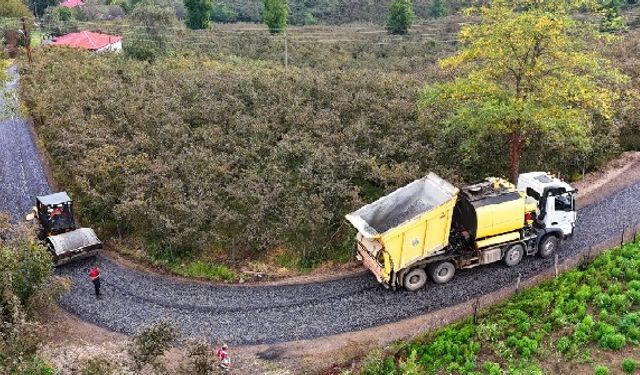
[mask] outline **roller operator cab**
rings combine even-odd
[[[102,243],[91,228],[78,228],[75,223],[73,209],[73,202],[65,191],[53,194],[36,197],[36,205],[33,209],[33,213],[27,216],[27,220],[37,219],[40,226],[38,237],[45,244],[52,254],[54,264],[58,266],[74,260],[94,256],[102,247]]]
[[[452,279],[456,270],[502,261],[508,267],[516,266],[527,255],[553,256],[561,240],[573,233],[576,219],[575,208],[575,191],[570,185],[547,173],[533,172],[521,175],[517,186],[501,178],[490,177],[480,182],[459,189],[433,173],[393,192],[347,215],[346,219],[358,230],[356,241],[357,256],[382,284],[388,287],[415,290],[424,286],[429,277],[436,283],[445,283]]]

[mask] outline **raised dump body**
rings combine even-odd
[[[458,189],[435,174],[431,173],[425,177],[409,184],[346,216],[358,231],[358,252],[364,263],[376,276],[380,282],[389,283],[392,272],[397,272],[420,260],[447,249],[454,207],[457,199]]]

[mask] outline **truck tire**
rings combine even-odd
[[[443,261],[441,262],[433,263],[428,265],[428,270],[430,275],[432,279],[435,283],[442,284],[446,283],[451,280],[454,276],[455,272],[455,266],[451,262],[447,261]]]
[[[420,268],[414,268],[405,274],[403,280],[403,284],[405,289],[409,291],[415,291],[421,288],[426,284],[427,280],[427,275],[424,269]]]
[[[509,267],[514,267],[520,263],[524,255],[524,248],[522,244],[514,244],[509,246],[505,252],[503,260],[505,264]]]
[[[551,257],[555,253],[559,246],[559,238],[554,235],[550,234],[542,238],[538,245],[538,253],[540,257],[545,258]]]

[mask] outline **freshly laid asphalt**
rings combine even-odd
[[[467,301],[515,283],[519,273],[524,280],[553,265],[553,260],[530,257],[514,268],[496,264],[460,271],[452,281],[444,285],[429,284],[418,292],[391,291],[380,286],[372,275],[367,273],[332,281],[296,285],[258,286],[192,284],[165,277],[145,274],[122,266],[102,257],[60,267],[56,273],[71,277],[73,285],[69,292],[61,297],[60,303],[63,308],[86,321],[114,331],[131,334],[158,320],[169,319],[186,335],[237,344],[275,343],[354,331],[415,316]],[[0,122],[0,211],[9,211],[16,221],[30,210],[36,195],[50,192],[38,153],[26,122],[17,116]],[[640,181],[578,210],[579,220],[575,236],[562,244],[559,253],[560,260],[574,256],[611,238],[619,238],[623,226],[634,227],[640,223]],[[102,269],[102,299],[96,300],[87,272],[94,263]]]
[[[47,195],[50,191],[41,161],[33,140],[28,123],[19,115],[16,89],[18,81],[16,67],[9,68],[10,80],[0,92],[0,212],[9,212],[12,221],[21,221],[34,205],[36,195]]]

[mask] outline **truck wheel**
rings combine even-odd
[[[539,256],[543,258],[547,258],[553,255],[556,251],[559,245],[559,240],[556,236],[552,235],[547,235],[539,242],[538,246],[539,252]]]
[[[446,283],[451,280],[454,276],[455,272],[455,266],[451,262],[443,261],[428,265],[429,274],[435,283],[441,284]]]
[[[514,267],[520,263],[524,255],[524,247],[520,244],[514,244],[509,247],[506,251],[503,259],[505,264],[510,267]]]
[[[411,291],[415,291],[421,288],[426,284],[427,280],[427,275],[424,269],[420,268],[414,268],[407,273],[404,277],[404,286],[406,290]]]

